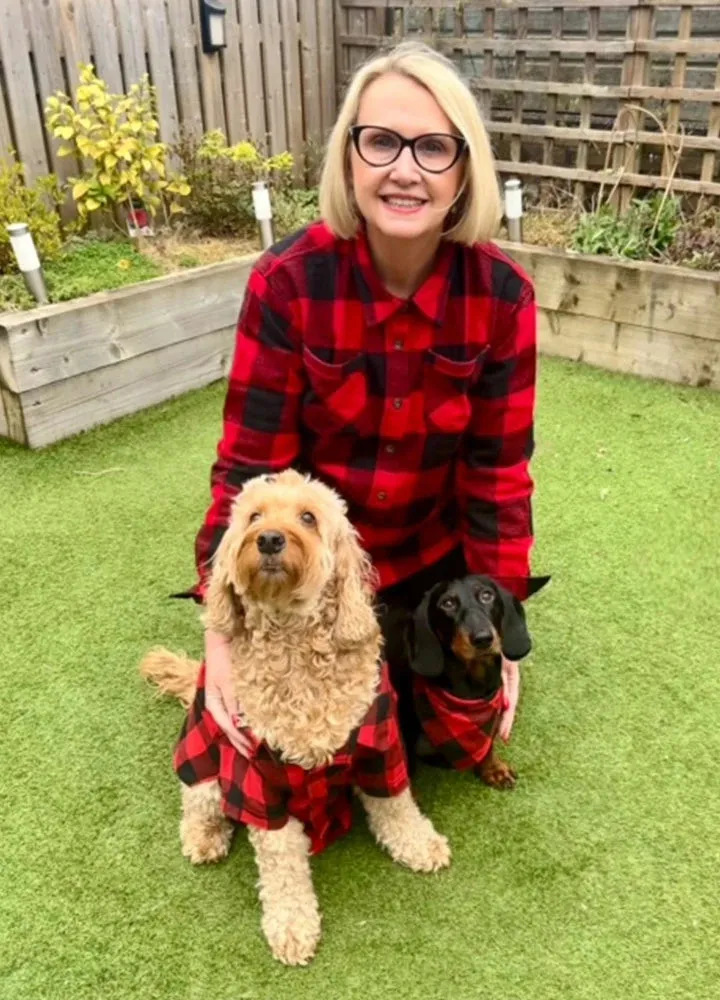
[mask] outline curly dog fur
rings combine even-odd
[[[370,564],[347,518],[345,504],[333,490],[290,470],[273,477],[260,476],[247,483],[234,502],[230,523],[215,557],[208,593],[204,624],[230,639],[234,682],[243,724],[287,761],[309,769],[328,763],[362,721],[374,699],[378,681],[381,634],[373,609],[373,580]],[[280,831],[248,827],[258,866],[263,929],[275,957],[288,964],[306,964],[314,955],[320,936],[320,913],[311,881],[308,838],[299,821],[292,819]],[[437,833],[407,790],[394,798],[377,798],[360,793],[373,834],[395,860],[417,871],[432,871],[447,865],[451,856],[446,838]],[[195,863],[220,859],[229,851],[232,825],[222,812],[217,781],[183,788],[182,852]],[[193,700],[199,663],[163,650],[153,650],[141,664],[141,673],[188,706]],[[276,537],[282,537],[282,548],[273,552]]]

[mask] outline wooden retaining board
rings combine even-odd
[[[604,258],[500,241],[499,245],[528,272],[534,281],[538,307],[538,341],[540,353],[555,355],[613,370],[685,384],[720,389],[720,274],[644,262],[621,262]]]
[[[0,316],[0,434],[36,449],[225,377],[231,360],[236,323],[254,255],[70,302]]]

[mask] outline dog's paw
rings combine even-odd
[[[321,934],[321,925],[319,913],[311,914],[295,910],[292,914],[288,911],[277,913],[266,913],[263,923],[263,929],[272,953],[275,958],[286,965],[301,966],[307,965],[315,955]]]
[[[414,831],[414,836],[406,838],[391,851],[394,860],[416,872],[430,873],[450,865],[451,857],[451,851],[448,838],[436,831],[429,820],[425,819],[423,823]]]
[[[228,822],[219,822],[210,826],[187,825],[181,822],[181,845],[183,855],[194,864],[199,864],[216,862],[226,857],[229,853],[233,831],[232,825]]]
[[[481,767],[479,774],[484,783],[493,788],[500,790],[510,790],[514,788],[518,780],[517,772],[507,763],[495,757],[494,756],[488,764]]]

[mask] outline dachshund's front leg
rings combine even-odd
[[[493,747],[484,760],[474,769],[477,775],[486,785],[499,790],[509,790],[515,787],[517,780],[517,772],[508,764],[497,756]]]
[[[451,853],[447,838],[437,832],[429,819],[422,814],[412,796],[409,788],[396,796],[381,798],[358,792],[367,814],[370,828],[379,844],[386,848],[395,861],[419,872],[430,872],[449,865]]]

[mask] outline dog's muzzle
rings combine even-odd
[[[287,542],[284,534],[278,531],[272,530],[262,532],[258,535],[256,544],[259,551],[263,556],[273,556],[277,555],[285,549]]]

